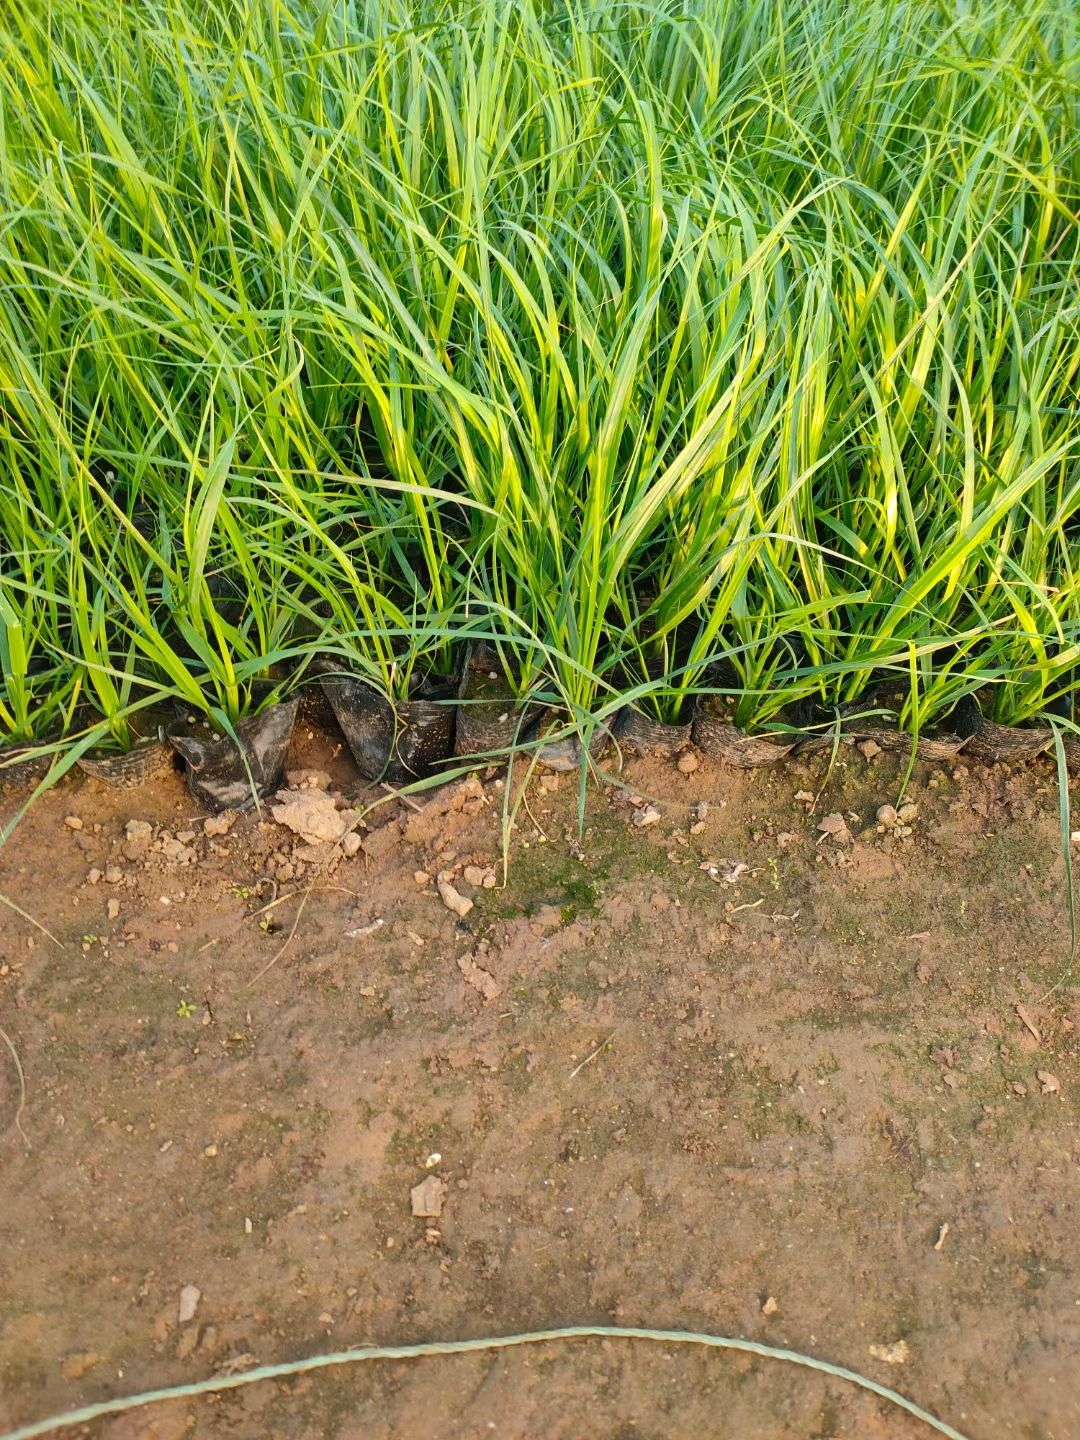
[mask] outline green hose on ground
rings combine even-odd
[[[83,1423],[161,1401],[192,1398],[267,1380],[289,1377],[317,1369],[375,1360],[393,1360],[497,1350],[523,1345],[584,1338],[648,1340],[661,1343],[688,1344],[731,1350],[794,1364],[853,1384],[904,1410],[949,1440],[967,1440],[961,1433],[900,1394],[852,1370],[793,1351],[747,1340],[690,1332],[631,1327],[585,1325],[488,1338],[374,1347],[317,1355],[305,1359],[263,1366],[235,1374],[104,1401],[24,1426],[1,1436],[0,1440],[30,1440],[68,1426]]]

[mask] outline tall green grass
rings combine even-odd
[[[740,724],[763,727],[798,704],[827,716],[898,681],[902,724],[933,725],[972,692],[1003,722],[1071,712],[1080,676],[1080,408],[1080,21],[1070,0],[946,5],[929,0],[500,4],[490,0],[257,0],[254,4],[10,0],[0,38],[0,740],[40,739],[90,724],[126,744],[131,706],[173,696],[226,724],[303,680],[311,655],[328,650],[396,699],[425,671],[449,672],[469,634],[497,639],[514,685],[558,702],[580,726],[613,711],[627,694],[659,719],[685,719],[697,691],[723,689]]]

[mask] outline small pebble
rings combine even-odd
[[[680,773],[686,776],[693,774],[699,769],[700,762],[696,754],[689,750],[682,753],[677,760],[677,768]]]
[[[70,829],[76,831],[80,831],[84,828],[82,819],[74,815],[65,816],[64,824]]]
[[[878,808],[876,815],[876,819],[878,823],[889,828],[895,827],[899,818],[897,809],[892,804],[884,804]]]
[[[212,1159],[218,1155],[218,1147],[214,1144],[208,1144],[203,1151],[204,1157]]]

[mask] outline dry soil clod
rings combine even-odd
[[[819,838],[818,843],[827,838],[831,838],[837,843],[842,844],[852,842],[851,832],[843,815],[838,812],[834,812],[824,817],[818,824]]]
[[[338,810],[331,796],[324,791],[315,789],[280,790],[270,808],[275,821],[299,836],[305,843],[313,845],[342,842],[360,820],[360,812],[349,809]]]
[[[410,1194],[412,1215],[416,1218],[437,1218],[441,1216],[447,1191],[446,1182],[436,1175],[430,1175],[412,1188]]]

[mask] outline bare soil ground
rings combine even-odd
[[[498,864],[504,792],[494,777],[378,809],[356,857],[329,864],[265,816],[245,815],[225,834],[207,837],[178,776],[130,793],[74,777],[39,801],[0,854],[0,891],[55,936],[0,907],[0,1023],[21,1056],[28,1091],[18,1134],[15,1066],[0,1049],[0,1428],[98,1398],[361,1343],[453,1338],[592,1321],[742,1334],[827,1357],[900,1389],[977,1440],[1066,1440],[1080,1434],[1080,1004],[1069,982],[1044,998],[1069,961],[1064,874],[1053,769],[915,771],[911,835],[878,834],[874,811],[898,796],[898,762],[845,749],[829,778],[825,759],[756,774],[632,761],[621,782],[661,812],[650,826],[615,787],[590,790],[584,836],[575,833],[576,784],[533,781],[511,840],[508,885],[466,884],[463,866]],[[399,1437],[920,1437],[926,1429],[866,1394],[778,1363],[626,1342],[581,1342],[499,1354],[358,1367],[135,1412],[79,1432],[113,1440]],[[324,765],[346,797],[376,798],[316,736],[290,762]],[[431,1175],[445,1183],[440,1217],[413,1218],[409,1192]],[[444,906],[433,881],[444,870],[475,906],[461,919]],[[195,1315],[179,1324],[181,1289],[196,1286]],[[818,830],[829,814],[843,815],[849,834]],[[0,795],[4,819],[23,797]]]

